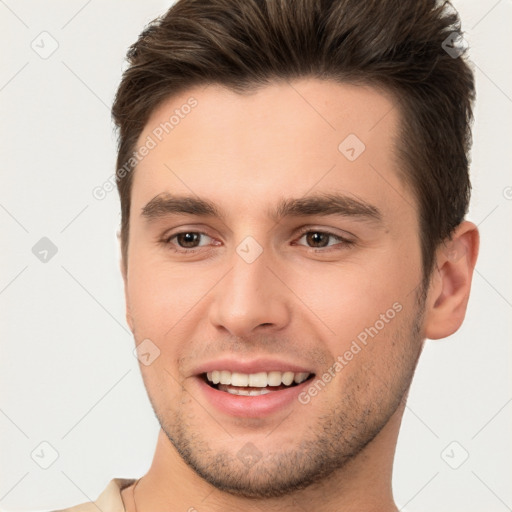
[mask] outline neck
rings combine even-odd
[[[400,423],[403,411],[402,406],[393,416],[378,436],[340,470],[318,483],[289,495],[277,498],[251,499],[233,495],[217,489],[197,475],[182,459],[163,431],[159,431],[155,454],[149,471],[140,480],[133,494],[133,486],[123,491],[122,496],[125,506],[126,512],[146,512],[150,510],[183,511],[192,511],[208,510],[212,512],[227,512],[243,510],[247,512],[279,511],[284,512],[302,510],[314,510],[320,512],[393,512],[397,511],[392,495],[391,484],[393,460]]]

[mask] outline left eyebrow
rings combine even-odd
[[[317,216],[337,215],[347,217],[352,217],[363,220],[381,223],[383,219],[381,211],[375,206],[360,199],[355,199],[346,195],[334,194],[323,194],[299,198],[286,199],[282,200],[274,210],[269,212],[270,217],[277,222],[284,217]]]

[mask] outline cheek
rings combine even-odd
[[[129,304],[138,337],[146,337],[165,342],[168,346],[168,341],[179,336],[187,335],[191,325],[190,320],[193,316],[195,311],[201,311],[201,304],[222,275],[219,270],[202,268],[176,266],[169,262],[153,261],[149,258],[145,261],[135,257],[132,261],[131,273],[128,280],[128,286]]]
[[[161,337],[185,312],[188,301],[187,297],[188,289],[182,283],[154,271],[132,273],[128,289],[130,298],[129,303],[134,320],[135,326],[139,336],[150,337]]]
[[[320,329],[339,343],[350,341],[366,328],[371,327],[380,319],[380,315],[389,311],[388,316],[393,317],[396,309],[404,309],[414,295],[411,291],[415,288],[421,276],[416,267],[400,254],[389,254],[363,262],[347,261],[339,264],[327,265],[321,263],[302,271],[291,274],[290,287],[303,304],[298,309],[304,317],[309,317],[311,322],[318,324]]]

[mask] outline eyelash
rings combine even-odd
[[[346,249],[354,245],[354,241],[335,234],[331,232],[320,229],[312,229],[309,227],[305,227],[300,230],[297,240],[300,240],[305,235],[310,233],[321,234],[337,240],[343,246],[338,248],[329,248],[329,246],[323,247],[313,247],[303,246],[311,251],[317,253],[326,253]],[[164,237],[160,242],[166,247],[175,253],[182,254],[188,254],[193,255],[203,249],[203,246],[191,248],[181,248],[173,244],[171,241],[180,235],[185,234],[194,234],[203,235],[209,237],[206,233],[198,231],[187,230],[175,233],[170,236]]]

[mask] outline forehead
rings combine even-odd
[[[243,93],[238,93],[218,84],[192,88],[168,99],[152,113],[139,140],[152,133],[157,139],[164,138],[169,146],[176,142],[173,148],[175,156],[191,148],[183,143],[188,139],[199,149],[226,154],[224,150],[228,147],[232,151],[237,143],[245,148],[274,143],[284,143],[286,148],[305,138],[315,142],[322,140],[335,143],[349,133],[355,134],[364,142],[376,148],[391,141],[397,123],[398,113],[395,101],[384,91],[368,86],[336,83],[330,80],[303,79],[292,82],[278,82]],[[200,140],[201,148],[196,146]],[[327,145],[322,143],[321,150]]]
[[[395,154],[395,138],[398,130],[399,114],[395,101],[387,94],[372,87],[309,79],[290,82],[275,83],[248,93],[239,94],[219,85],[192,88],[165,101],[151,115],[138,141],[138,147],[149,143],[152,147],[138,164],[134,175],[133,202],[141,204],[166,191],[206,196],[218,201],[228,198],[242,209],[261,201],[272,202],[273,196],[302,196],[312,189],[325,192],[335,190],[354,195],[380,196],[380,202],[409,200],[403,208],[410,208],[413,199],[400,181]]]

